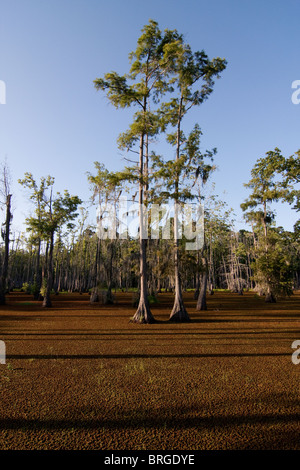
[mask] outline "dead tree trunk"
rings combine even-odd
[[[5,230],[4,239],[5,243],[4,256],[2,271],[1,277],[0,294],[0,305],[5,305],[6,301],[5,296],[7,289],[8,266],[9,260],[9,246],[10,238],[9,240],[10,230],[10,225],[12,217],[11,210],[11,199],[12,195],[8,194],[6,198],[6,213]]]

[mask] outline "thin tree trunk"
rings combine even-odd
[[[99,287],[98,288],[99,278],[99,268],[100,248],[100,238],[97,238],[96,250],[96,254],[94,268],[94,274],[93,285],[90,298],[90,303],[94,303],[99,302],[99,291],[98,293]]]
[[[5,305],[6,301],[5,296],[7,289],[8,266],[9,258],[9,246],[10,238],[9,240],[10,230],[10,225],[12,216],[11,211],[11,199],[12,195],[8,194],[6,198],[6,211],[5,234],[5,239],[4,258],[2,270],[0,290],[0,305]]]
[[[197,301],[196,310],[207,310],[206,295],[207,291],[208,273],[208,269],[206,256],[204,255],[202,258],[202,262],[204,269],[201,278],[201,283],[199,295]]]
[[[41,296],[40,292],[41,286],[41,282],[40,263],[40,253],[41,241],[39,237],[38,240],[38,244],[37,244],[35,269],[34,282],[34,290],[33,294],[34,300],[40,300]]]
[[[174,221],[174,238],[175,236],[174,245],[174,258],[175,296],[173,308],[171,312],[169,320],[176,322],[186,322],[190,321],[190,319],[184,305],[181,284],[179,264],[179,242],[177,237],[178,235],[178,225],[177,214],[175,214]]]
[[[144,188],[143,182],[144,176],[143,160],[144,134],[141,134],[140,140],[139,163],[139,173],[140,177],[139,188],[139,218],[140,234],[139,232],[140,242],[140,295],[138,307],[132,319],[133,322],[140,323],[152,323],[155,321],[150,309],[148,298],[147,279],[147,273],[146,250],[147,246],[145,237],[145,231],[144,202],[143,198]]]
[[[200,271],[199,273],[200,259],[199,252],[198,250],[197,257],[197,267],[196,278],[195,287],[194,296],[194,300],[197,300],[199,295],[200,289]]]
[[[206,296],[207,288],[207,282],[208,278],[207,271],[206,271],[202,274],[201,285],[199,295],[197,301],[196,310],[200,311],[203,310],[207,310]]]
[[[114,248],[113,243],[112,241],[109,245],[109,258],[108,277],[108,288],[106,293],[105,304],[113,304],[114,302],[113,296],[112,293],[112,284],[113,270],[113,266]]]
[[[264,203],[264,210],[263,225],[265,240],[265,253],[267,257],[268,255],[269,249],[267,235],[267,225],[266,221],[267,213],[266,203]],[[270,303],[276,303],[276,299],[272,291],[270,284],[270,280],[268,278],[267,281],[267,290],[265,298],[265,302]]]
[[[53,281],[53,260],[54,238],[54,232],[51,232],[50,236],[50,240],[48,256],[46,275],[46,289],[44,297],[42,306],[48,308],[52,307],[51,297],[51,293]]]
[[[181,286],[181,282],[179,268],[179,252],[178,229],[178,198],[179,182],[177,176],[175,183],[175,205],[174,228],[174,265],[175,273],[174,271],[175,279],[175,296],[173,308],[171,312],[169,320],[179,322],[186,322],[191,321],[184,305]],[[178,116],[177,133],[176,160],[177,162],[180,157],[180,137],[181,131],[180,127],[181,121],[182,97],[181,99]]]
[[[39,235],[38,239],[37,248],[36,259],[35,272],[34,285],[35,285],[33,294],[34,300],[41,300],[41,292],[40,292],[42,284],[42,278],[40,270],[40,257],[41,243],[41,239]],[[38,213],[39,225],[41,221],[41,211],[40,200],[40,196],[38,196]]]

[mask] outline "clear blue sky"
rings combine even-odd
[[[112,70],[122,73],[129,72],[128,52],[134,50],[141,30],[150,18],[156,20],[161,28],[176,29],[183,34],[194,50],[205,50],[209,57],[224,57],[228,62],[227,69],[216,83],[214,91],[210,98],[191,115],[191,121],[198,122],[203,132],[203,149],[217,147],[218,151],[215,161],[219,169],[214,176],[217,194],[228,202],[237,215],[237,229],[243,225],[240,204],[249,194],[242,184],[250,180],[250,171],[257,159],[276,147],[280,148],[285,156],[293,155],[300,147],[300,106],[291,103],[292,82],[300,79],[300,30],[299,26],[300,0],[155,0],[147,1],[137,0],[0,0],[0,79],[6,83],[6,105],[0,105],[0,162],[6,158],[13,177],[14,228],[22,230],[22,221],[29,208],[24,191],[16,181],[29,171],[37,178],[50,174],[55,177],[57,190],[67,189],[87,201],[91,197],[85,173],[94,169],[93,161],[101,161],[111,170],[123,167],[124,162],[116,143],[117,135],[127,129],[131,111],[117,111],[108,103],[103,94],[94,89],[93,80]],[[290,231],[298,216],[287,206],[278,208],[278,223]]]

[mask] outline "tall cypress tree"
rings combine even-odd
[[[193,53],[190,46],[186,44],[182,44],[177,47],[176,53],[174,54],[173,69],[174,75],[173,82],[176,93],[168,103],[164,103],[161,108],[161,117],[165,126],[170,125],[176,130],[168,136],[168,140],[176,147],[174,185],[174,189],[172,198],[175,202],[175,209],[182,201],[180,188],[182,169],[182,148],[187,142],[182,130],[182,123],[184,118],[190,109],[203,103],[213,91],[214,83],[214,79],[219,77],[221,72],[225,69],[227,64],[225,59],[217,58],[210,60],[204,51]],[[179,263],[179,243],[177,235],[178,231],[178,221],[175,213],[174,222],[174,236],[175,296],[173,308],[170,316],[170,320],[183,322],[189,320],[183,301],[181,286]],[[199,147],[199,129],[197,124],[190,136],[188,144],[196,145],[196,149],[187,148],[187,156],[193,149],[193,165],[196,163],[195,155],[197,156],[199,165],[196,169],[196,176],[202,176],[204,181],[207,176],[205,173],[209,167],[203,166],[203,156],[200,158]],[[191,165],[191,170],[193,170],[190,159],[184,159],[184,165]],[[204,171],[203,175],[200,174]]]
[[[160,122],[154,108],[163,95],[171,89],[167,78],[173,70],[173,57],[174,51],[182,39],[176,31],[165,30],[162,34],[155,21],[151,20],[142,30],[142,34],[138,40],[136,50],[129,55],[131,65],[129,74],[121,76],[114,72],[106,74],[103,79],[99,78],[94,81],[96,89],[105,91],[110,102],[117,108],[137,107],[138,111],[134,115],[134,119],[128,130],[120,136],[118,141],[120,149],[132,149],[137,143],[139,157],[137,178],[139,185],[139,206],[140,278],[140,296],[138,306],[132,321],[139,323],[154,323],[148,300],[146,247],[147,229],[145,222],[145,215],[147,198],[148,178],[148,137],[156,135],[160,129]]]

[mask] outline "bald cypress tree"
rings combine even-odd
[[[200,131],[198,124],[196,124],[188,139],[185,138],[182,128],[183,119],[193,107],[201,105],[209,96],[213,90],[215,78],[219,78],[220,74],[226,67],[226,59],[217,58],[210,60],[204,51],[193,52],[188,44],[183,43],[178,45],[174,55],[173,68],[174,76],[173,81],[175,92],[168,103],[164,103],[161,108],[161,117],[165,126],[170,125],[174,128],[174,132],[168,135],[169,142],[175,146],[176,152],[174,166],[176,172],[173,176],[174,188],[172,196],[176,207],[184,201],[182,195],[186,192],[180,190],[182,171],[183,167],[186,172],[192,172],[196,180],[199,175],[205,182],[212,167],[204,164],[203,157],[199,151]],[[179,260],[178,219],[175,214],[174,221],[174,236],[175,296],[173,308],[169,320],[182,322],[189,321],[189,317],[184,306],[181,287]]]
[[[138,306],[132,321],[139,323],[151,323],[155,321],[151,312],[148,300],[146,248],[147,244],[147,232],[146,221],[148,177],[148,138],[157,134],[160,129],[160,122],[156,109],[156,105],[164,94],[172,89],[167,79],[173,70],[174,51],[183,38],[175,31],[166,30],[162,33],[156,21],[150,20],[148,24],[142,29],[142,33],[138,40],[136,50],[129,54],[130,66],[129,74],[121,76],[115,72],[108,73],[103,78],[99,78],[94,81],[96,89],[104,91],[110,102],[117,108],[126,108],[133,107],[138,108],[133,117],[133,121],[128,130],[120,135],[118,142],[121,149],[133,150],[136,145],[139,158],[137,164],[130,173],[130,178],[138,182],[139,188],[139,241],[140,251],[139,255],[140,261],[140,296]]]

